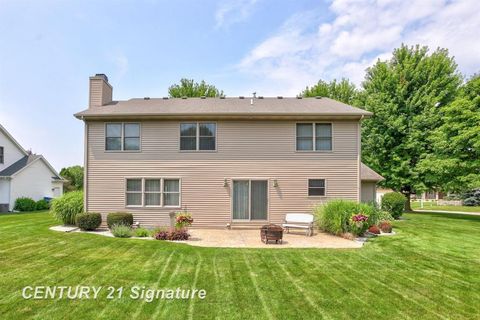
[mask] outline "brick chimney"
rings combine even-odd
[[[97,107],[108,104],[108,103],[112,102],[112,94],[113,88],[108,82],[108,77],[104,74],[97,74],[94,76],[90,77],[89,88],[89,108]]]

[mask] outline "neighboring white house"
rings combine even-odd
[[[64,181],[61,177],[42,155],[37,155],[25,150],[7,131],[1,124],[0,126],[0,212],[12,211],[14,206],[15,200],[20,197],[29,197],[36,201],[46,197],[53,198],[57,197],[63,194],[63,185]]]

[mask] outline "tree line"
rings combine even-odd
[[[433,189],[446,192],[462,192],[480,187],[480,75],[476,74],[465,80],[459,71],[455,60],[446,49],[439,48],[430,53],[427,46],[402,46],[394,50],[391,59],[383,61],[379,60],[366,70],[365,78],[360,87],[355,86],[350,80],[346,79],[328,81],[320,80],[315,85],[305,88],[299,95],[305,97],[328,97],[373,112],[373,116],[364,120],[362,126],[362,161],[386,178],[381,185],[403,193],[409,198],[412,193],[419,193]],[[174,98],[189,97],[217,97],[224,96],[223,91],[204,81],[198,82],[185,78],[168,88],[169,96]],[[83,170],[76,167],[61,169],[67,179],[72,181],[66,190],[83,187]]]

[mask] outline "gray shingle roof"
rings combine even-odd
[[[361,169],[360,167],[361,175],[361,180],[364,181],[379,181],[384,180],[384,177],[383,177],[379,174],[363,163],[361,163]]]
[[[251,98],[244,97],[244,99],[236,98],[174,98],[164,99],[160,98],[144,99],[132,99],[124,101],[115,101],[103,106],[90,108],[76,114],[76,118],[94,118],[148,116],[166,117],[179,116],[289,116],[352,116],[360,117],[373,115],[369,112],[328,98],[304,98],[300,99],[294,98],[256,98],[251,105]]]
[[[31,154],[25,156],[19,160],[8,167],[1,171],[0,172],[0,176],[3,176],[8,177],[14,174],[22,169],[32,162],[41,157],[42,156],[38,155]]]

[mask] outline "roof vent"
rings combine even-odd
[[[258,99],[264,99],[264,97],[263,96],[259,96]]]
[[[144,100],[150,100],[150,97],[144,97]]]
[[[182,99],[187,99],[187,96],[182,96]]]
[[[221,99],[225,99],[225,96],[221,95],[223,96],[218,97]]]
[[[302,99],[304,97],[300,96],[295,97],[298,99]]]
[[[163,100],[168,100],[170,98],[166,97],[163,97]]]
[[[244,99],[244,96],[239,96],[239,99]]]
[[[199,97],[202,99],[206,99],[206,96],[202,95],[204,96]]]
[[[277,96],[277,99],[283,99],[283,97],[281,96]]]
[[[323,98],[321,97],[323,96],[317,96],[314,98],[319,99]]]

